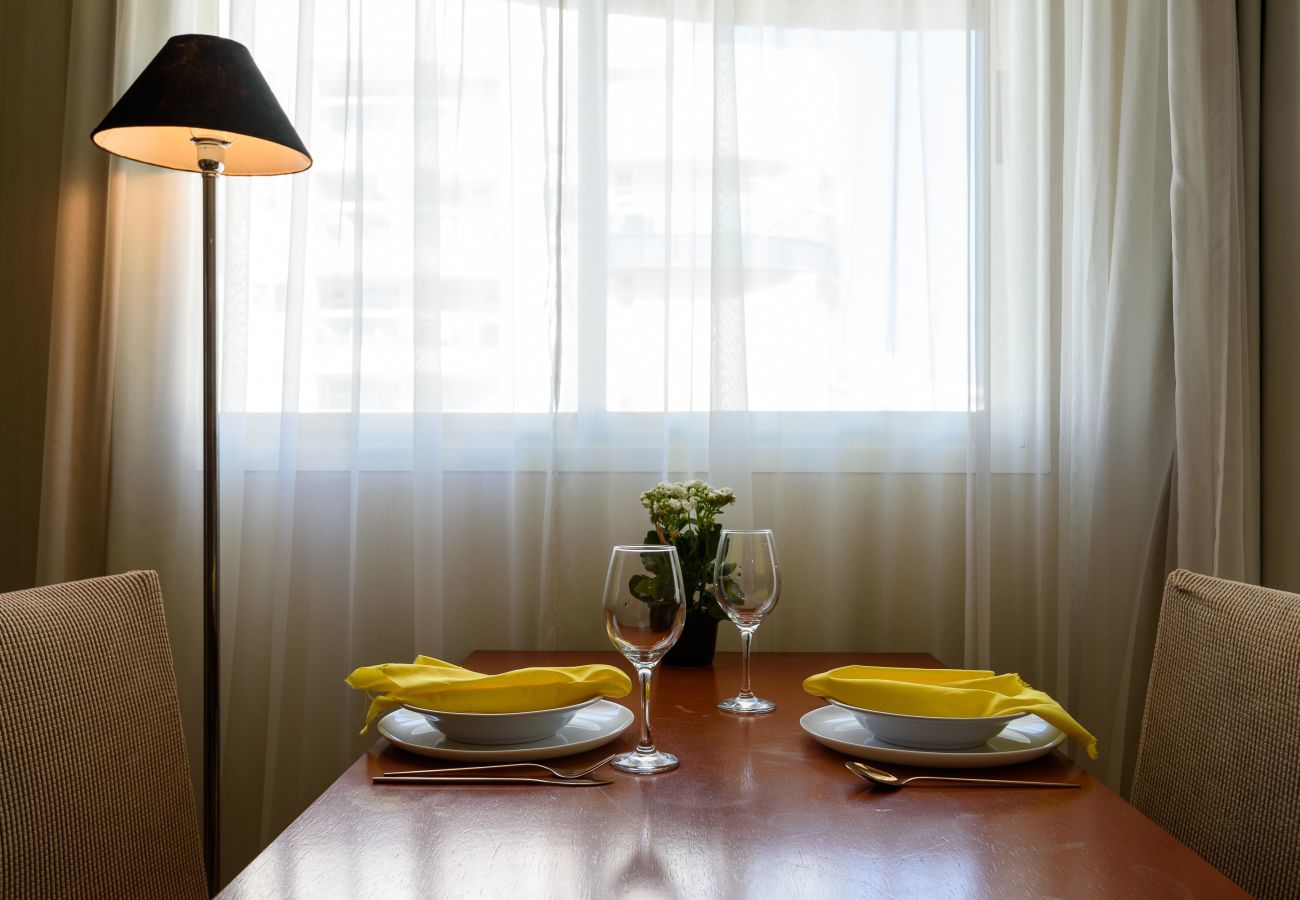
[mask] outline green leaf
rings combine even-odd
[[[656,598],[656,579],[643,574],[635,574],[629,580],[629,590],[632,595],[645,602],[653,602]]]

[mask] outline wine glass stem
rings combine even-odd
[[[751,688],[750,653],[754,628],[741,627],[740,631],[742,644],[742,685],[739,697],[743,699],[748,699],[754,697]]]
[[[650,726],[650,696],[653,668],[648,666],[637,666],[636,668],[641,690],[641,731],[640,740],[636,750],[640,753],[653,753],[655,749]]]

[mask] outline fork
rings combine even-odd
[[[607,757],[592,765],[580,770],[559,770],[537,762],[521,762],[445,768],[384,772],[384,777],[440,776],[451,773],[470,772],[475,773],[525,767],[541,769],[560,779],[579,779],[606,765],[615,758],[616,754]]]
[[[431,777],[423,776],[401,777],[380,775],[371,777],[372,784],[413,785],[425,784],[430,785],[452,785],[465,784],[488,785],[515,784],[533,784],[572,787],[603,786],[613,782],[605,780],[569,779],[551,779],[540,777],[472,776]]]

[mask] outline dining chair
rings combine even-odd
[[[1300,595],[1234,582],[1178,570],[1169,575],[1165,587],[1130,798],[1132,804],[1252,894],[1262,897],[1300,897]]]
[[[152,572],[131,573],[0,594],[0,821],[0,897],[207,897],[202,853],[158,576]]]

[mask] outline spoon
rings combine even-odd
[[[891,788],[901,788],[913,782],[922,781],[954,782],[971,784],[1031,787],[1080,788],[1080,784],[1069,782],[1048,782],[942,776],[918,775],[902,779],[888,772],[857,761],[849,761],[844,764],[851,772],[874,783]]]

